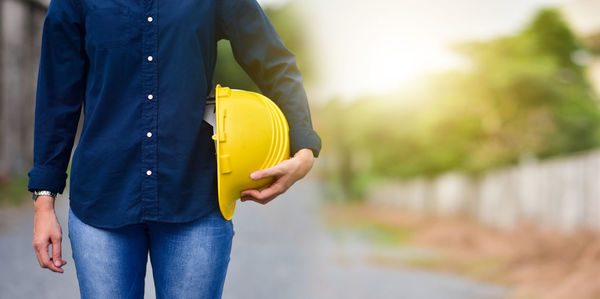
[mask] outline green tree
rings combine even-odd
[[[476,173],[517,162],[522,153],[534,154],[542,158],[570,153],[596,147],[600,144],[600,112],[596,98],[585,74],[584,66],[577,64],[573,56],[585,49],[555,9],[542,9],[525,28],[516,34],[481,42],[466,42],[455,46],[455,50],[471,60],[470,68],[430,76],[424,91],[410,99],[399,99],[403,96],[390,95],[386,97],[359,99],[347,105],[331,104],[318,113],[322,125],[323,142],[334,148],[330,153],[337,156],[334,174],[349,198],[363,193],[369,179],[384,177],[406,178],[420,175],[433,176],[451,170],[463,170]],[[365,160],[369,163],[355,163]]]

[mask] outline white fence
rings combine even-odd
[[[600,231],[600,150],[563,158],[540,161],[533,159],[526,159],[517,166],[494,171],[475,178],[459,173],[450,173],[431,179],[418,178],[408,181],[391,181],[383,182],[372,188],[368,196],[369,203],[396,207],[432,215],[448,215],[469,217],[487,225],[504,229],[512,229],[523,223],[532,223],[550,229],[569,231],[584,229]]]

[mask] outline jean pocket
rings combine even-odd
[[[124,6],[114,6],[116,7],[95,8],[90,10],[86,18],[86,42],[94,47],[105,48],[125,46],[131,38],[131,20],[129,8]]]

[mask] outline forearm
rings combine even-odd
[[[299,160],[300,162],[300,173],[304,174],[302,177],[310,171],[314,163],[314,158],[313,150],[312,150],[308,148],[303,148],[299,150],[294,154],[294,158]]]
[[[311,148],[314,157],[318,157],[321,147],[321,139],[313,129],[306,92],[304,88],[302,75],[296,64],[296,56],[286,48],[276,31],[259,5],[255,0],[223,0],[219,15],[222,31],[222,36],[230,40],[235,59],[249,75],[265,95],[276,103],[284,114],[289,124],[290,146],[290,155],[293,155],[302,148]]]

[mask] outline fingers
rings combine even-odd
[[[62,239],[62,233],[60,225],[53,210],[46,211],[44,210],[36,210],[34,217],[33,245],[40,267],[49,269],[54,272],[63,273],[64,271],[61,267],[67,263],[62,259],[61,245]],[[50,256],[50,245],[52,248],[52,256]]]
[[[253,172],[250,176],[253,180],[259,180],[265,178],[274,176],[277,177],[281,176],[285,174],[285,172],[282,166],[278,164],[279,165],[272,166],[272,167],[259,170]]]
[[[241,201],[248,201],[248,200],[256,202],[261,204],[264,205],[266,204],[275,198],[277,196],[272,196],[265,198],[259,199],[254,197],[248,196],[246,196],[241,198]]]
[[[242,191],[241,194],[241,201],[251,200],[257,202],[261,204],[265,204],[269,202],[279,195],[283,193],[287,190],[280,181],[276,181],[268,187],[262,190],[251,189]]]
[[[49,246],[50,244],[47,239],[45,242],[38,242],[34,243],[34,250],[35,248],[37,258],[39,263],[42,268],[47,268],[55,272],[63,273],[65,271],[61,268],[56,266],[52,260],[49,255]]]
[[[272,167],[253,172],[250,176],[253,180],[258,180],[269,177],[277,177],[276,181],[266,188],[261,190],[251,189],[245,190],[240,193],[241,201],[251,200],[263,204],[265,204],[272,200],[279,195],[285,192],[293,183],[296,180],[293,175],[294,167],[298,167],[296,162],[290,159],[283,161]]]
[[[53,238],[52,239],[52,256],[53,254],[52,261],[53,261],[55,266],[58,267],[62,267],[67,262],[62,260],[61,251],[61,244],[62,238],[61,236],[57,236]]]
[[[40,266],[40,267],[45,268],[43,260],[43,258],[40,253],[41,251],[42,253],[42,249],[38,250],[37,246],[39,245],[33,244],[34,249],[35,251],[36,257]]]
[[[239,198],[243,201],[245,201],[245,198],[253,197],[254,198],[259,198],[261,194],[261,193],[259,190],[255,189],[249,189],[247,190],[243,190],[240,194],[241,198]]]

